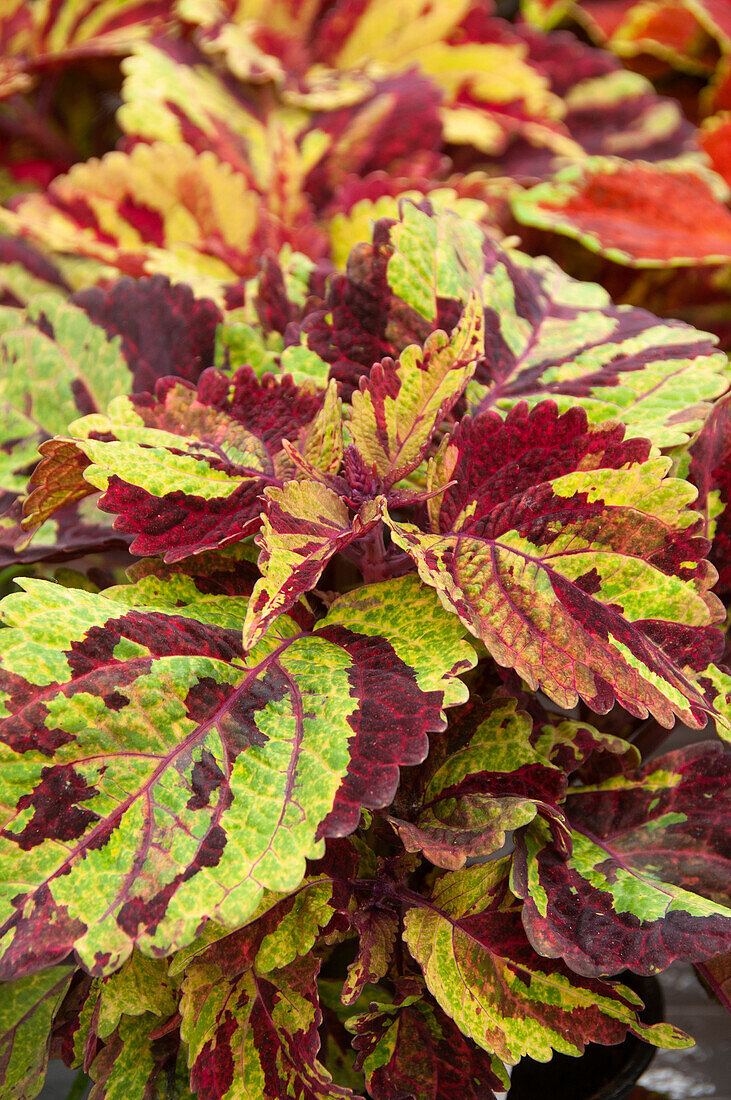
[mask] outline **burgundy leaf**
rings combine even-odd
[[[137,280],[122,276],[105,290],[98,287],[91,287],[77,292],[70,300],[83,308],[93,322],[103,328],[111,338],[121,336],[123,353],[128,363],[132,377],[129,392],[154,391],[157,380],[170,375],[195,383],[206,368],[213,365],[216,327],[223,320],[219,308],[211,300],[195,298],[190,288],[183,284],[172,284],[165,276],[155,275]]]

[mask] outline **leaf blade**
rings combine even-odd
[[[468,301],[463,316],[448,340],[434,333],[421,351],[415,345],[403,351],[397,365],[388,360],[374,365],[367,381],[363,380],[359,391],[354,392],[351,403],[352,415],[349,426],[354,443],[367,463],[373,462],[387,489],[416,469],[425,456],[434,431],[460,397],[484,352],[483,317],[477,297],[473,295]]]
[[[280,618],[276,632],[246,656],[240,642],[246,600],[225,595],[198,611],[174,605],[130,607],[107,597],[26,580],[27,593],[4,601],[5,620],[16,629],[0,632],[4,669],[3,750],[27,796],[12,787],[4,793],[6,823],[0,846],[13,867],[4,902],[5,969],[30,972],[75,948],[90,970],[100,974],[119,966],[135,943],[149,954],[191,941],[207,916],[232,927],[257,905],[263,889],[293,890],[305,874],[305,860],[321,855],[324,835],[342,835],[356,828],[361,805],[380,806],[394,797],[400,766],[422,760],[428,750],[428,732],[444,728],[443,706],[463,693],[454,676],[475,661],[455,630],[436,669],[430,649],[403,643],[403,622],[390,626],[372,592],[346,596],[313,634],[301,633],[293,621]],[[422,591],[424,607],[435,609],[432,595]],[[17,898],[17,879],[25,873],[27,884]],[[438,606],[433,625],[445,620]]]
[[[532,942],[541,953],[563,958],[581,974],[615,973],[625,967],[639,973],[655,973],[681,957],[697,962],[727,950],[731,937],[731,911],[727,903],[725,857],[720,835],[727,829],[729,768],[717,744],[702,743],[651,761],[632,774],[570,793],[566,812],[573,831],[572,855],[557,857],[541,826],[534,823],[519,839],[513,878],[514,887],[525,900],[524,921]],[[566,900],[570,892],[573,904],[572,931],[558,915],[559,898]]]
[[[395,541],[414,559],[422,580],[436,589],[445,608],[453,610],[502,666],[515,667],[534,689],[539,684],[560,706],[571,707],[580,696],[601,714],[617,699],[633,714],[644,717],[648,708],[662,724],[671,725],[674,713],[698,728],[704,724],[709,705],[695,680],[719,642],[712,625],[721,615],[716,597],[709,591],[716,573],[702,558],[708,544],[696,536],[698,518],[686,508],[694,493],[683,481],[664,481],[665,461],[647,458],[648,445],[640,440],[623,441],[614,424],[586,432],[585,416],[578,408],[560,416],[552,402],[544,402],[528,413],[524,405],[513,410],[504,423],[490,413],[462,426],[456,434],[449,474],[455,483],[442,497],[438,515],[440,533],[423,533],[414,524],[400,523],[385,515]],[[698,560],[689,573],[680,575],[666,563],[673,543],[687,547],[686,561]]]
[[[526,1054],[538,1061],[549,1061],[553,1050],[577,1056],[588,1041],[614,1043],[630,1030],[659,1045],[688,1046],[687,1038],[675,1028],[671,1034],[662,1026],[656,1031],[641,1024],[637,1017],[638,998],[625,987],[579,977],[561,965],[535,955],[525,940],[519,913],[505,887],[505,860],[448,874],[437,883],[428,907],[410,908],[405,917],[405,941],[422,970],[430,992],[463,1033],[510,1065]]]

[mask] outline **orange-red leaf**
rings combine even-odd
[[[731,213],[714,194],[706,180],[692,172],[637,162],[631,164],[618,159],[596,158],[568,167],[553,179],[514,197],[513,210],[521,223],[546,229],[577,239],[588,248],[622,264],[641,267],[660,267],[720,263],[731,259]]]

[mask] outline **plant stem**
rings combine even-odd
[[[341,556],[358,568],[366,585],[395,578],[412,570],[412,560],[406,552],[392,553],[392,548],[385,545],[382,525],[379,525],[363,537],[341,551]]]
[[[362,541],[362,556],[359,562],[359,567],[366,584],[374,583],[386,579],[384,571],[386,549],[383,537],[383,529],[381,524],[377,524],[374,528]]]

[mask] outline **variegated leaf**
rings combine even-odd
[[[465,729],[461,730],[458,722],[450,722],[449,737],[452,750],[428,781],[423,792],[422,806],[410,821],[390,818],[408,851],[421,851],[435,865],[455,870],[461,868],[470,857],[490,855],[502,848],[506,832],[531,822],[537,813],[544,813],[559,832],[567,830],[557,807],[564,797],[567,782],[562,772],[531,746],[532,723],[528,715],[516,709],[516,699],[499,699],[466,715]]]
[[[26,306],[38,295],[50,292],[65,293],[69,288],[60,271],[47,257],[24,242],[4,235],[0,240],[0,303],[4,306]]]
[[[258,196],[256,238],[261,250],[268,247],[277,251],[284,243],[315,258],[325,253],[326,237],[315,221],[315,208],[304,180],[328,146],[327,136],[315,128],[311,134],[304,133],[308,116],[256,95],[256,91],[227,79],[210,64],[210,60],[188,41],[177,39],[140,43],[122,65],[126,77],[122,90],[123,103],[117,121],[129,138],[195,150],[196,154],[212,153]]]
[[[542,824],[536,821],[525,830],[518,842],[512,882],[514,890],[526,901],[523,918],[531,942],[542,955],[561,957],[579,974],[614,974],[624,969],[646,974],[663,970],[677,958],[699,961],[728,950],[731,945],[731,908],[728,903],[729,856],[727,842],[730,815],[731,763],[717,744],[698,744],[650,761],[636,772],[589,787],[570,787],[565,810],[573,832],[571,856],[556,852]]]
[[[96,288],[75,295],[70,302],[50,293],[32,298],[25,311],[6,310],[1,320],[0,353],[4,376],[0,384],[4,410],[3,433],[6,439],[0,484],[10,495],[22,492],[41,445],[49,436],[64,435],[78,415],[101,412],[116,395],[152,388],[160,377],[173,372],[194,381],[213,359],[215,329],[221,315],[211,301],[196,300],[187,286],[173,286],[162,276],[135,282],[123,278],[104,292]],[[111,531],[111,523],[93,507],[73,503],[94,490],[75,476],[75,455],[51,443],[53,461],[45,465],[46,495],[61,511],[37,535],[30,547],[20,526],[22,499],[7,498],[2,519],[3,560],[10,561],[16,552],[22,561],[52,560],[108,547],[125,547],[128,539]]]
[[[253,593],[244,628],[244,645],[250,646],[263,636],[272,620],[290,608],[302,594],[315,587],[328,561],[337,553],[367,534],[380,522],[383,514],[383,497],[367,501],[352,515],[345,501],[329,487],[313,482],[288,481],[282,488],[268,488],[264,494],[263,528],[257,540],[261,548],[259,567],[262,573]]]
[[[531,258],[515,250],[498,247],[471,221],[448,212],[436,216],[405,202],[397,222],[376,222],[372,244],[354,248],[345,274],[332,278],[324,307],[302,320],[302,337],[311,351],[330,364],[331,375],[351,390],[386,355],[396,359],[409,343],[423,344],[433,329],[453,330],[471,293],[477,290],[485,310],[486,349],[468,391],[472,408],[507,410],[523,399],[533,404],[550,395],[563,410],[580,403],[593,423],[617,419],[663,448],[684,443],[701,426],[713,400],[728,388],[730,378],[726,356],[714,350],[715,338],[675,321],[661,321],[648,312],[628,306],[614,306],[604,288],[569,278],[547,257]]]
[[[347,976],[342,990],[341,999],[345,1005],[351,1005],[358,1001],[366,985],[376,984],[386,976],[390,965],[394,947],[399,931],[397,914],[388,908],[375,905],[357,908],[353,915],[353,924],[357,931],[359,940],[357,955],[348,968]]]
[[[438,880],[427,905],[410,908],[404,917],[406,944],[423,971],[428,990],[465,1036],[510,1065],[526,1054],[538,1061],[549,1061],[553,1051],[579,1056],[588,1042],[613,1044],[631,1033],[659,1046],[686,1046],[691,1041],[671,1025],[644,1025],[638,1020],[639,998],[626,987],[576,975],[563,964],[537,955],[528,943],[520,918],[520,906],[507,888],[507,860],[502,860],[447,874]]]
[[[706,422],[689,449],[690,460],[687,477],[698,488],[698,498],[696,506],[703,517],[705,534],[711,541],[710,557],[719,572],[718,590],[725,593],[731,585],[731,513],[728,508],[731,498],[731,398],[726,396],[717,402]]]
[[[680,157],[695,150],[694,129],[677,101],[671,97],[657,95],[651,82],[637,72],[629,71],[605,51],[593,49],[568,32],[558,31],[550,35],[540,34],[523,24],[519,32],[528,43],[531,59],[549,77],[551,90],[563,98],[565,104],[564,127],[588,155],[621,157],[627,160],[662,161]],[[516,175],[547,176],[562,166],[555,156],[549,160],[551,150],[529,149],[520,157],[521,150],[511,150],[501,159],[505,168]]]
[[[186,972],[182,1005],[182,1034],[188,1046],[192,1085],[199,1100],[236,1100],[297,1096],[305,1100],[347,1100],[354,1093],[333,1083],[331,1076],[318,1060],[320,1041],[318,1031],[322,1016],[319,1006],[316,979],[320,962],[312,955],[261,976],[254,968],[234,977],[204,961],[193,962]]]
[[[160,143],[135,145],[129,153],[114,151],[99,160],[76,164],[66,175],[56,177],[45,192],[29,193],[16,199],[13,211],[0,211],[0,225],[56,254],[72,253],[96,261],[96,279],[115,270],[133,276],[160,274],[189,283],[195,291],[223,303],[225,285],[255,274],[255,258],[261,247],[276,245],[278,240],[259,237],[261,197],[247,185],[247,180],[209,151],[196,154],[188,145]]]
[[[299,454],[291,454],[296,463],[301,453],[305,473],[317,480],[323,481],[337,474],[340,469],[344,453],[344,444],[342,404],[338,395],[336,383],[331,381],[327,387],[324,397],[322,407],[310,426],[301,432],[299,444]]]
[[[185,1053],[177,1029],[170,1032],[163,1026],[164,1034],[160,1034],[160,1019],[151,1012],[138,1016],[123,1016],[114,1032],[110,1035],[89,1067],[89,1073],[94,1083],[88,1100],[126,1100],[134,1095],[151,1100],[195,1100],[191,1091]]]
[[[231,928],[254,910],[264,889],[292,891],[304,876],[305,860],[322,854],[322,836],[348,834],[357,824],[361,806],[383,806],[394,797],[401,765],[421,762],[428,749],[428,732],[445,728],[442,707],[463,700],[464,688],[454,677],[475,662],[456,619],[444,615],[431,594],[411,576],[389,586],[383,597],[372,586],[339,599],[310,635],[284,616],[248,656],[240,646],[245,600],[225,595],[186,607],[139,606],[39,581],[23,581],[29,592],[6,598],[4,621],[15,629],[0,631],[3,660],[3,738],[7,760],[3,844],[8,862],[3,930],[3,974],[25,974],[64,957],[73,946],[91,971],[105,973],[119,966],[136,943],[147,953],[161,953],[191,941],[207,916]]]
[[[254,966],[261,975],[283,968],[295,960],[309,955],[321,935],[329,939],[348,928],[354,903],[349,881],[357,872],[357,859],[352,849],[339,850],[338,842],[330,843],[323,859],[309,866],[311,871],[294,890],[286,894],[265,891],[254,912],[234,932],[208,921],[200,936],[177,952],[170,963],[170,973],[173,977],[184,975],[191,963],[203,963],[231,976],[240,974]]]
[[[169,16],[169,6],[161,0],[120,0],[101,12],[93,0],[63,0],[59,3],[40,3],[23,12],[26,5],[11,0],[3,14],[9,21],[3,32],[10,39],[6,43],[12,53],[27,57],[31,61],[53,55],[56,61],[123,53],[137,40],[148,36],[161,27]]]
[[[532,704],[534,725],[530,744],[540,755],[569,776],[580,768],[589,766],[599,758],[607,774],[626,771],[639,765],[641,757],[637,748],[622,738],[599,730],[588,723],[566,718],[562,715],[547,713],[534,698]]]
[[[251,369],[241,368],[232,379],[212,368],[206,371],[196,387],[171,377],[157,384],[155,396],[141,395],[112,402],[108,415],[94,414],[73,424],[77,439],[55,439],[42,446],[44,459],[32,476],[35,489],[26,503],[24,526],[31,529],[65,503],[101,489],[100,509],[116,515],[115,529],[134,535],[132,553],[163,554],[172,561],[246,537],[261,526],[259,496],[267,485],[280,483],[291,464],[281,447],[284,436],[297,436],[321,407],[322,395],[298,390],[289,378],[257,380]]]
[[[60,1052],[65,1061],[88,1072],[96,1083],[91,1095],[99,1100],[108,1095],[123,1100],[125,1089],[160,1100],[167,1085],[173,1097],[188,1097],[187,1073],[178,1074],[174,1089],[172,1081],[179,1058],[178,1006],[180,991],[177,982],[169,976],[167,960],[151,959],[135,952],[118,971],[105,977],[91,980],[86,975],[74,983],[59,1013],[58,1027],[54,1025],[54,1047],[59,1052],[59,1032],[65,1033]]]
[[[570,279],[548,257],[529,258],[515,250],[495,251],[486,261],[482,295],[486,309],[486,328],[495,334],[483,368],[478,368],[472,396],[473,410],[507,410],[523,399],[532,405],[550,396],[562,411],[581,404],[593,424],[618,419],[630,430],[665,448],[685,443],[705,421],[714,399],[725,392],[731,379],[726,356],[715,350],[716,337],[675,321],[662,321],[647,311],[628,306],[615,306],[602,286]]]
[[[207,601],[214,608],[221,603],[219,596],[249,597],[258,576],[254,548],[245,542],[238,542],[219,550],[214,550],[195,555],[192,559],[167,564],[157,557],[138,560],[127,569],[127,577],[135,584],[122,584],[105,590],[105,595],[129,606],[160,607],[175,608],[197,606],[199,614]],[[312,618],[304,616],[297,620],[304,629],[312,627]]]
[[[30,543],[22,525],[23,498],[15,498],[0,512],[0,566],[4,567],[30,563],[63,561],[89,553],[126,551],[129,539],[114,530],[111,518],[98,511],[95,498],[88,498],[62,507],[34,533],[34,538]]]
[[[725,664],[717,663],[711,663],[703,670],[698,678],[698,685],[703,691],[707,702],[713,711],[713,718],[718,735],[725,741],[731,741],[731,670]],[[725,653],[723,659],[727,659]]]
[[[459,399],[484,352],[483,315],[477,297],[469,299],[463,315],[449,339],[441,331],[431,335],[422,349],[414,345],[403,350],[397,364],[388,358],[374,365],[367,380],[362,378],[360,389],[354,392],[351,401],[352,410],[349,429],[353,442],[367,464],[373,463],[386,491],[416,468],[424,458],[435,430]]]
[[[587,3],[583,0],[524,0],[524,8],[529,18],[543,28],[551,28],[568,14],[585,28],[593,40],[625,57],[636,57],[638,53],[653,56],[661,66],[676,65],[683,71],[706,73],[712,66],[711,58],[706,56],[708,41],[699,24],[699,16],[707,6],[702,0],[678,4],[671,0],[659,0],[651,5],[615,0],[600,4]],[[723,5],[714,5],[722,10]],[[705,17],[703,23],[709,25]]]
[[[467,1100],[492,1100],[495,1091],[502,1092],[508,1082],[502,1064],[468,1040],[438,1006],[425,996],[422,984],[413,979],[399,981],[397,995],[392,1002],[372,1002],[370,1011],[353,1017],[345,1024],[354,1034],[353,1046],[358,1050],[357,1064],[364,1070],[369,1093],[375,1100],[391,1100],[398,1096],[408,1096],[417,1100],[430,1100],[434,1097],[460,1096]]]
[[[445,135],[441,90],[429,76],[413,67],[389,72],[382,67],[370,66],[367,73],[357,69],[335,74],[316,69],[307,77],[305,93],[289,92],[284,97],[287,102],[309,109],[310,117],[300,139],[300,147],[317,153],[304,181],[304,188],[318,211],[322,211],[321,223],[333,212],[341,209],[343,188],[367,180],[375,190],[386,175],[382,189],[388,192],[390,181],[411,174],[421,180],[444,169],[446,163],[440,155]],[[337,103],[339,93],[349,102]],[[330,227],[329,236],[333,237],[334,227]]]
[[[168,975],[168,962],[164,959],[152,959],[135,951],[119,971],[105,978],[95,979],[90,995],[94,1007],[92,1013],[94,1030],[97,1036],[103,1040],[109,1037],[118,1026],[123,1016],[141,1016],[149,1012],[165,1021],[176,1014],[178,1003],[178,991],[176,982]]]
[[[21,492],[27,481],[26,470],[37,458],[39,444],[50,436],[64,434],[70,422],[82,414],[103,410],[114,397],[128,392],[132,378],[118,341],[109,340],[105,331],[91,322],[83,309],[73,305],[57,294],[46,294],[34,299],[26,311],[5,308],[0,311],[0,360],[2,364],[1,397],[3,408],[3,444],[0,486],[4,491]]]
[[[586,247],[622,264],[640,267],[662,267],[719,263],[731,260],[731,213],[699,174],[672,165],[665,167],[638,162],[628,163],[618,158],[591,158],[563,170],[552,180],[513,197],[513,210],[520,223],[554,231],[577,239]]]
[[[431,534],[386,516],[395,542],[413,557],[423,581],[435,587],[444,606],[454,611],[501,665],[515,668],[532,688],[539,686],[562,707],[573,707],[580,697],[599,713],[608,711],[615,700],[639,718],[651,713],[664,725],[672,725],[675,715],[697,728],[704,725],[709,707],[694,679],[717,653],[721,638],[711,625],[724,615],[719,601],[709,590],[716,572],[704,559],[708,543],[698,535],[699,517],[687,508],[696,493],[686,482],[666,478],[669,460],[649,457],[649,445],[643,440],[623,440],[623,428],[609,424],[589,430],[584,412],[577,408],[559,416],[554,403],[545,401],[529,413],[524,405],[513,409],[504,422],[492,412],[462,423],[434,468],[438,482],[455,481],[434,503]]]
[[[0,1097],[4,1100],[32,1100],[41,1090],[45,1079],[52,1020],[71,982],[74,968],[67,965],[51,967],[42,972],[3,984],[0,1011]]]
[[[257,540],[262,549],[259,565],[263,575],[254,593],[244,633],[245,645],[254,644],[275,615],[287,610],[297,598],[316,584],[327,562],[338,552],[366,536],[382,518],[384,501],[381,491],[386,493],[422,461],[436,428],[461,395],[483,348],[481,334],[482,312],[473,298],[449,341],[442,332],[429,338],[423,352],[416,346],[405,349],[397,366],[390,360],[375,365],[368,383],[354,396],[348,430],[355,446],[348,449],[340,493],[317,480],[328,480],[307,460],[308,442],[303,443],[301,460],[293,451],[291,455],[315,481],[289,483],[266,491],[263,529]],[[334,458],[342,454],[342,427],[335,423],[335,438],[339,443]],[[330,460],[333,474],[339,468]],[[340,420],[334,411],[329,419]]]
[[[315,311],[302,320],[302,336],[308,349],[330,364],[331,375],[351,391],[357,387],[360,377],[386,357],[396,358],[410,344],[423,345],[431,331],[441,329],[450,332],[460,319],[471,292],[478,286],[483,265],[482,250],[484,235],[474,222],[446,215],[435,218],[407,201],[395,226],[389,219],[375,223],[372,244],[357,245],[349,257],[346,273],[331,278],[324,309]]]

